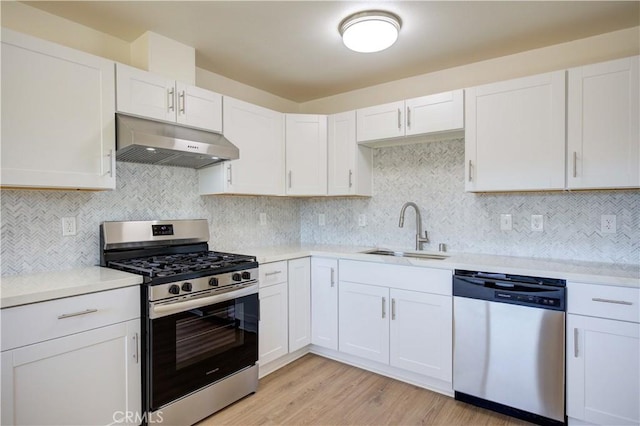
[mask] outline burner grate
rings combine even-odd
[[[195,253],[185,253],[177,254],[159,255],[114,261],[109,262],[109,266],[115,268],[125,271],[144,275],[150,277],[165,277],[174,276],[196,272],[205,272],[209,271],[213,273],[218,269],[236,264],[255,261],[253,257],[248,256],[216,252],[197,252]]]

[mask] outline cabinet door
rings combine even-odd
[[[405,108],[404,101],[390,103],[361,109],[357,109],[357,141],[361,142],[405,136],[405,120],[403,112]]]
[[[452,298],[448,296],[437,295],[403,290],[391,289],[390,365],[449,382],[452,380]]]
[[[31,187],[85,189],[115,189],[115,117],[114,62],[11,31],[2,29],[2,63],[1,78],[2,82],[1,177],[2,185],[6,187]]]
[[[146,71],[118,63],[116,67],[117,111],[158,120],[176,122],[177,105],[175,81]]]
[[[636,425],[640,422],[640,363],[640,324],[569,314],[567,318],[567,416],[595,424]]]
[[[335,114],[328,117],[328,195],[351,195],[355,193],[354,173],[356,173],[356,152],[357,148],[356,137],[356,115],[355,111],[344,112],[346,113]]]
[[[327,195],[327,117],[323,115],[297,114],[286,114],[286,151],[287,185],[286,194],[291,195]]]
[[[317,258],[313,257],[311,261],[311,299],[312,303],[311,310],[312,342],[313,344],[338,351],[338,261],[334,259]]]
[[[260,309],[259,336],[259,362],[262,366],[288,353],[288,305],[287,284],[283,283],[259,289]]]
[[[448,92],[416,98],[410,99],[405,101],[406,111],[406,136],[455,130],[464,128],[464,113],[463,90],[457,90]]]
[[[176,83],[177,93],[177,122],[185,125],[204,129],[222,133],[222,96],[214,92],[179,82]]]
[[[130,321],[47,341],[2,353],[2,425],[31,425],[55,424],[60,425],[97,425],[120,424],[136,424],[135,419],[141,419],[141,372],[139,360],[140,349],[139,345],[140,319]]]
[[[465,190],[470,191],[504,191],[564,189],[565,182],[565,71],[550,73],[476,87],[467,90],[465,94],[466,121],[465,134]]]
[[[389,364],[389,288],[372,286],[343,281],[339,282],[339,351],[358,356],[385,364]]]
[[[639,80],[639,57],[628,58],[571,69],[568,75],[568,168],[567,179],[569,188],[623,188],[640,186],[640,168],[639,99],[640,95]]]
[[[292,352],[311,344],[311,265],[310,258],[308,257],[288,261],[288,275],[289,279],[288,286],[289,332],[289,352]]]
[[[237,146],[240,151],[240,159],[198,170],[200,194],[236,193],[241,194],[272,195],[284,195],[285,165],[284,114],[228,97],[224,97],[223,104],[223,125],[225,137]]]

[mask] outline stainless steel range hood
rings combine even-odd
[[[120,161],[186,167],[197,169],[226,160],[239,159],[239,149],[229,141],[221,134],[213,132],[181,126],[176,124],[167,123],[116,113],[116,144],[117,148],[116,159]]]

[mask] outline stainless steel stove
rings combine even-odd
[[[101,248],[101,265],[143,276],[142,295],[143,331],[143,416],[147,423],[186,425],[195,423],[220,409],[257,390],[258,326],[259,305],[258,298],[258,264],[254,256],[212,251],[208,249],[209,229],[207,220],[173,220],[167,221],[105,222],[100,226]]]

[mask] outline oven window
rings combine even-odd
[[[172,401],[256,363],[258,355],[258,295],[251,295],[224,302],[187,311],[156,319],[150,320],[150,367],[151,409],[155,410]]]
[[[244,328],[241,323],[241,319],[244,318],[243,305],[216,306],[194,309],[187,312],[190,316],[175,321],[176,335],[176,369],[180,370],[194,364],[241,346],[244,344]]]

